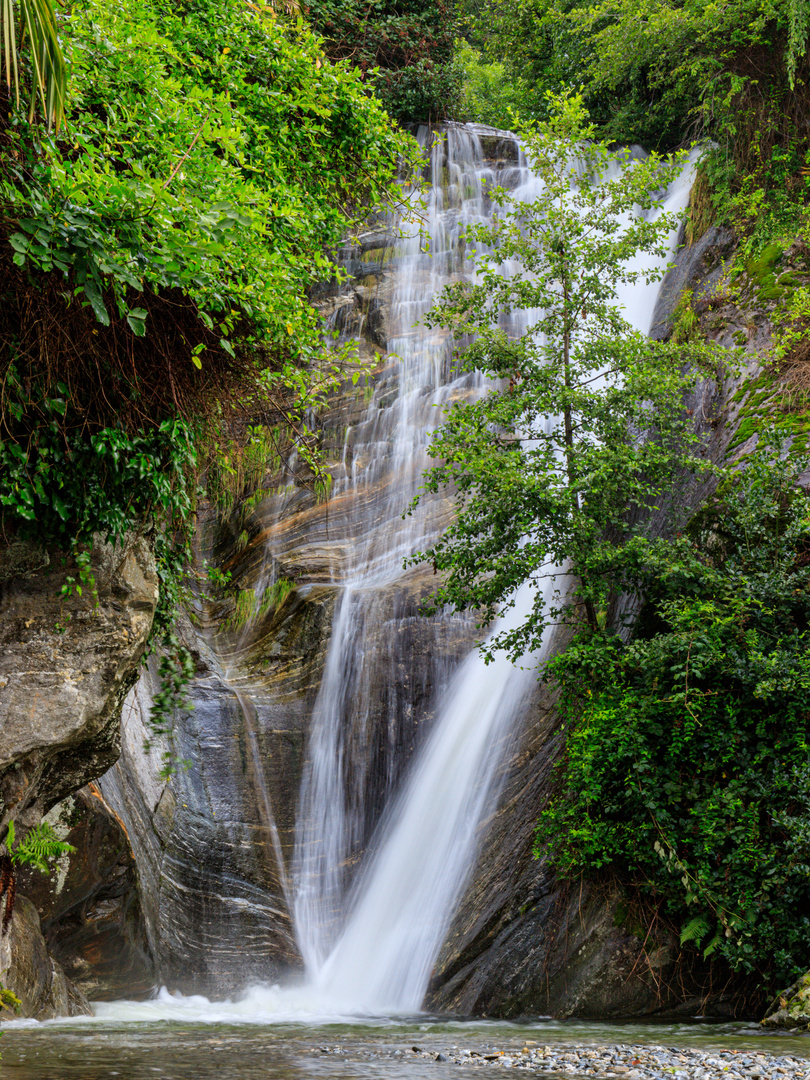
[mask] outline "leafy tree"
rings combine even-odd
[[[586,103],[603,136],[663,148],[679,144],[701,124],[715,138],[734,109],[733,97],[739,92],[739,80],[756,80],[761,98],[767,97],[775,81],[794,91],[802,69],[807,44],[808,10],[807,0],[741,0],[733,5],[718,5],[699,0],[559,0],[517,0],[464,0],[464,8],[473,26],[472,40],[493,59],[502,59],[513,74],[539,88],[538,108],[542,109],[542,92],[560,85],[583,88]]]
[[[457,116],[460,108],[461,70],[455,62],[455,42],[459,24],[454,0],[319,0],[311,4],[304,4],[304,10],[313,28],[324,37],[326,53],[334,60],[346,60],[359,70],[367,84],[381,100],[387,111],[401,122],[434,121]]]
[[[772,237],[790,233],[808,200],[806,179],[807,129],[810,110],[807,46],[810,6],[807,0],[743,0],[729,5],[696,0],[503,0],[463,0],[473,26],[472,41],[491,60],[502,61],[510,79],[526,86],[524,114],[545,118],[543,91],[564,86],[580,90],[601,138],[666,150],[703,137],[717,144],[704,155],[696,200],[701,201],[703,225],[714,219],[733,226],[742,237],[755,236],[753,247],[763,248]]]
[[[639,560],[626,566],[626,583],[647,599],[629,644],[608,633],[581,638],[547,665],[546,676],[562,687],[561,710],[568,727],[567,750],[554,800],[541,819],[535,853],[550,857],[567,876],[614,874],[650,909],[664,913],[693,952],[724,958],[736,972],[755,973],[775,990],[806,970],[810,936],[810,563],[810,496],[796,484],[805,464],[767,448],[746,462],[743,472],[730,479],[678,537],[648,546]]]
[[[451,285],[428,319],[449,328],[457,339],[474,340],[463,349],[463,367],[480,370],[497,382],[481,400],[453,405],[430,450],[441,461],[425,475],[426,493],[451,485],[456,494],[458,517],[431,548],[415,558],[430,561],[443,576],[434,604],[477,609],[487,624],[527,580],[536,590],[532,611],[518,628],[500,634],[489,648],[506,647],[514,658],[537,645],[547,624],[582,610],[594,631],[611,589],[610,561],[643,530],[643,520],[678,468],[693,465],[693,444],[682,419],[684,350],[651,341],[627,322],[618,303],[618,287],[659,277],[666,252],[665,237],[678,221],[674,214],[650,215],[663,187],[678,174],[682,163],[653,158],[630,162],[616,175],[614,156],[604,142],[595,141],[579,96],[553,102],[551,121],[526,138],[527,154],[543,187],[532,203],[516,203],[504,190],[491,193],[503,210],[493,225],[469,229],[466,240],[480,246],[476,282]],[[542,586],[553,565],[568,566],[577,583],[572,597],[561,582],[547,601]],[[501,325],[502,317],[517,308],[534,312],[528,331],[515,339]],[[503,274],[499,267],[507,261],[520,265],[518,272]],[[632,260],[641,253],[648,255],[647,270]]]
[[[521,116],[528,118],[534,115],[534,103],[535,95],[527,84],[507,71],[502,61],[487,62],[482,53],[466,42],[461,42],[457,50],[457,60],[464,73],[463,104],[463,118],[508,130],[518,125]]]

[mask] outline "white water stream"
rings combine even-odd
[[[474,864],[479,830],[496,796],[498,772],[517,717],[534,684],[540,656],[526,657],[518,669],[502,657],[487,666],[475,650],[453,675],[429,737],[372,838],[362,868],[348,887],[345,871],[356,837],[344,812],[343,759],[347,749],[342,740],[345,673],[358,647],[354,609],[357,593],[377,587],[400,574],[403,558],[424,546],[437,527],[427,510],[403,525],[384,515],[383,527],[358,538],[343,589],[315,717],[299,813],[294,921],[309,980],[319,997],[346,1008],[368,1012],[414,1012],[422,1003],[432,968],[459,897]],[[516,198],[532,201],[540,191],[522,156],[519,165],[496,176],[486,165],[475,130],[452,126],[445,141],[433,144],[433,183],[428,210],[429,245],[414,231],[398,256],[398,286],[391,305],[396,332],[389,346],[400,357],[399,394],[386,419],[391,453],[374,458],[373,484],[380,484],[380,470],[389,470],[385,482],[396,511],[409,503],[426,463],[426,440],[442,414],[435,406],[485,387],[453,374],[442,336],[414,326],[446,283],[474,270],[464,259],[463,232],[469,223],[485,220],[490,210],[486,189],[493,181],[515,189]],[[647,333],[658,290],[658,283],[629,287],[618,297],[630,323]],[[533,600],[533,582],[522,587],[510,612],[492,633],[522,621]],[[663,200],[659,211],[683,208],[692,180],[688,170]],[[518,335],[533,323],[533,312],[516,312],[508,329]],[[368,472],[345,477],[355,490],[370,482]]]

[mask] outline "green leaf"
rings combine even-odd
[[[83,290],[89,301],[98,322],[105,326],[110,326],[110,321],[109,314],[105,305],[99,289],[96,283],[91,279],[87,279],[84,284]]]
[[[69,511],[68,507],[60,497],[54,493],[52,496],[52,503],[57,513],[62,520],[63,521],[67,521],[69,516]]]
[[[144,337],[146,333],[146,326],[145,324],[148,313],[144,308],[131,308],[127,314],[127,321],[134,334],[139,337]]]

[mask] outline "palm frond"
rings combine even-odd
[[[18,21],[15,0],[0,0],[0,22],[2,26],[2,47],[0,54],[9,94],[13,93],[18,104],[21,96],[18,51],[24,47],[28,47],[32,71],[32,80],[29,118],[33,120],[38,100],[48,123],[58,127],[64,116],[67,75],[65,62],[59,42],[55,15],[51,0],[18,0],[20,29],[18,41]]]

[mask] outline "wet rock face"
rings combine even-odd
[[[217,996],[238,991],[251,981],[277,979],[300,966],[285,899],[287,866],[279,867],[278,850],[289,853],[301,766],[304,720],[317,688],[320,637],[330,617],[332,596],[320,589],[305,602],[290,595],[270,634],[265,625],[265,647],[251,651],[255,674],[248,693],[243,677],[228,681],[222,661],[187,623],[181,630],[195,657],[197,672],[191,688],[192,711],[177,720],[173,753],[181,763],[168,782],[159,778],[161,747],[149,753],[143,751],[155,671],[145,674],[125,704],[122,757],[98,784],[105,802],[125,825],[138,866],[140,901],[157,984]]]
[[[585,883],[562,884],[545,861],[533,858],[535,823],[552,790],[553,770],[565,746],[552,695],[542,690],[535,707],[534,724],[524,731],[511,763],[500,806],[487,827],[477,870],[457,913],[434,972],[425,1006],[439,1012],[510,1017],[533,1015],[605,1019],[635,1016],[680,1004],[666,989],[677,942],[665,933],[643,945],[626,924],[620,894],[614,890],[596,890]]]
[[[14,915],[7,934],[0,937],[0,984],[14,993],[21,1002],[19,1015],[43,1020],[61,1016],[90,1014],[91,1010],[85,997],[66,977],[61,967],[49,954],[40,927],[40,921],[35,907],[27,897],[18,894],[15,902]]]
[[[297,807],[310,722],[321,679],[335,603],[335,587],[299,585],[279,608],[242,631],[219,636],[217,654],[188,626],[183,630],[197,657],[197,675],[192,686],[193,710],[176,724],[176,757],[187,762],[167,783],[158,779],[159,754],[143,752],[151,689],[149,675],[144,675],[125,703],[121,758],[97,785],[107,807],[125,826],[137,865],[139,899],[155,984],[216,996],[239,992],[248,982],[281,980],[302,968],[288,906]],[[346,672],[347,695],[361,695],[374,707],[356,714],[350,738],[369,767],[363,775],[347,775],[347,784],[363,814],[360,848],[373,829],[392,786],[398,785],[431,717],[437,668],[456,663],[470,647],[472,623],[453,633],[440,624],[424,626],[416,610],[426,585],[421,575],[411,574],[409,587],[386,590],[372,602],[374,648],[387,661],[364,671]],[[94,965],[86,977],[97,981],[92,996],[121,996],[126,977],[113,982]],[[62,915],[47,925],[63,946],[66,963],[76,937]],[[133,982],[124,996],[138,995],[142,988]],[[68,970],[78,970],[82,956],[76,956]],[[105,937],[104,948],[120,940]]]
[[[21,868],[18,875],[19,886],[39,911],[44,936],[51,956],[63,967],[70,980],[91,1000],[114,999],[148,994],[155,984],[155,971],[140,907],[137,872],[127,831],[105,801],[97,785],[92,783],[54,808],[48,818],[60,838],[73,845],[74,851],[60,859],[53,874],[46,876],[31,868]]]
[[[71,569],[60,557],[17,543],[0,550],[0,793],[4,823],[11,818],[30,825],[58,801],[101,774],[117,759],[120,744],[119,726],[122,701],[135,680],[150,629],[158,595],[158,581],[151,550],[144,538],[131,538],[119,546],[96,542],[91,562],[98,598],[96,607],[86,585],[81,597],[62,598],[61,589]]]

